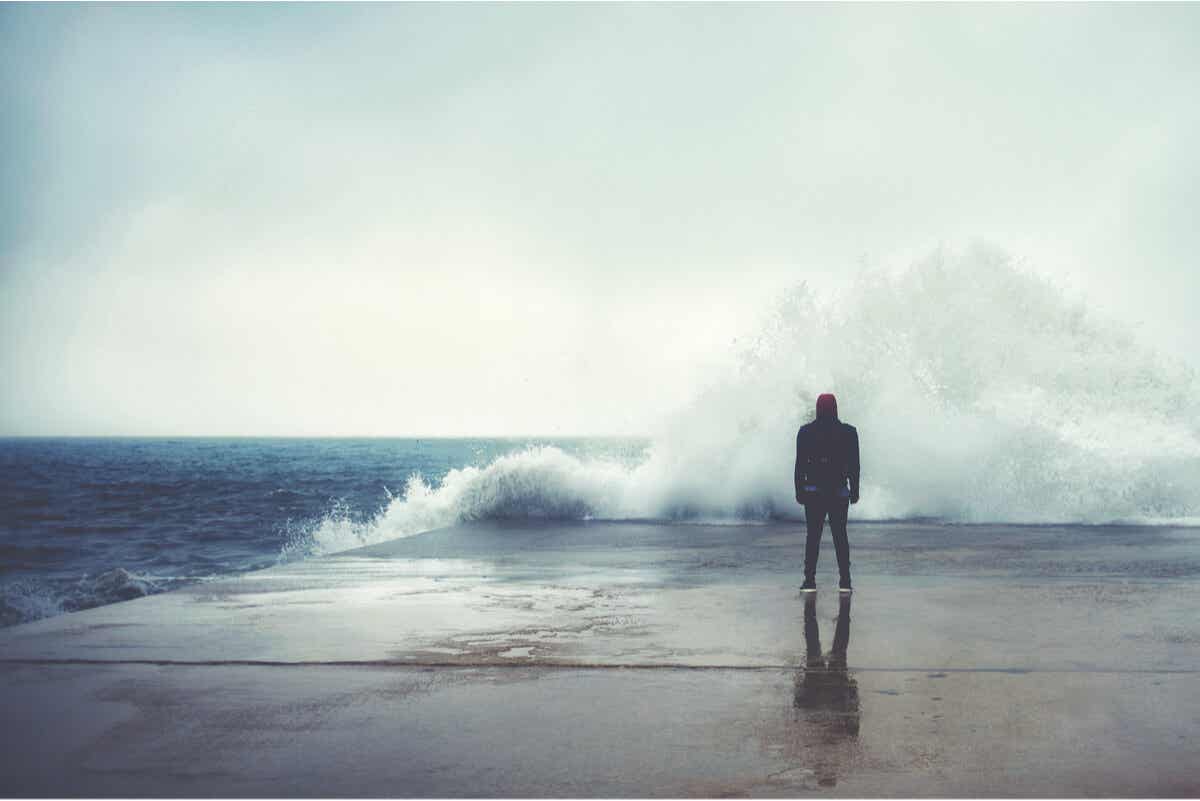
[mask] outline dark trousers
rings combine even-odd
[[[820,546],[825,518],[828,516],[841,578],[849,579],[850,575],[849,545],[847,531],[847,524],[849,503],[848,499],[829,499],[829,500],[805,504],[807,535],[805,553],[805,578],[814,578],[819,555]]]

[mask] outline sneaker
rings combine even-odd
[[[803,592],[814,592],[817,590],[814,578],[806,578],[801,586],[800,591]]]
[[[851,580],[847,577],[845,578],[841,578],[839,582],[839,591],[844,593],[848,593],[852,592]]]

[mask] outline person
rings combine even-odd
[[[840,575],[839,589],[843,592],[852,592],[847,528],[848,506],[859,501],[860,467],[858,434],[854,426],[841,422],[838,418],[836,397],[827,393],[819,396],[816,402],[816,419],[800,428],[796,440],[795,486],[797,502],[804,505],[807,533],[805,552],[805,576],[801,590],[808,593],[816,590],[815,575],[825,518],[828,517]]]

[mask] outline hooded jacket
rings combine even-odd
[[[836,400],[832,394],[822,394],[817,401],[817,418],[799,429],[796,439],[795,485],[798,498],[804,485],[815,485],[826,495],[832,498],[849,496],[853,501],[859,498],[860,463],[858,435],[855,427],[840,421],[837,416]]]

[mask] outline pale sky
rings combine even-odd
[[[1128,326],[1158,351],[1197,366],[1200,230],[1200,4],[824,5],[139,5],[2,5],[0,14],[0,434],[464,435],[644,433],[731,363],[730,348],[790,285],[838,286],[863,265],[897,269],[937,248],[984,239]]]

